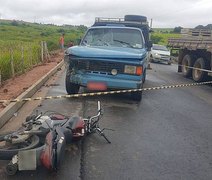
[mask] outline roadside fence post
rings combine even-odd
[[[15,77],[14,62],[13,51],[12,47],[10,50],[11,60],[10,58],[10,63],[11,67],[12,77]]]
[[[41,41],[41,60],[42,64],[44,60],[44,54],[43,41]]]
[[[44,44],[45,54],[45,58],[47,62],[49,62],[50,56],[48,51],[47,42],[45,40]]]
[[[30,69],[33,65],[33,47],[30,43],[30,47],[29,45],[30,49]]]
[[[45,62],[47,62],[47,55],[46,42],[44,40],[43,44],[44,42],[44,52]]]
[[[25,71],[24,64],[24,47],[22,45],[21,49],[21,53],[22,67],[22,73],[26,72]]]

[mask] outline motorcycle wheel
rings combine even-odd
[[[11,160],[14,155],[18,154],[18,151],[27,150],[32,149],[38,146],[40,142],[40,140],[39,136],[35,135],[32,135],[30,138],[23,142],[16,144],[9,143],[2,139],[0,141],[0,160]]]

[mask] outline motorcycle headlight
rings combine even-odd
[[[142,66],[136,66],[126,65],[125,64],[124,73],[129,74],[141,75],[143,71],[143,70]]]

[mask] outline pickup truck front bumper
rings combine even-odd
[[[122,74],[113,76],[114,75],[108,75],[96,73],[83,73],[81,74],[72,74],[70,77],[70,82],[77,84],[78,84],[81,86],[87,87],[88,84],[92,82],[93,83],[103,83],[106,85],[107,89],[134,89],[139,88],[141,87],[143,75],[141,76],[123,75]],[[129,78],[130,77],[132,78]]]

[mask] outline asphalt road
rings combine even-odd
[[[0,179],[72,179],[95,180],[157,180],[212,180],[212,90],[212,86],[199,86],[194,87],[149,91],[143,93],[143,99],[141,104],[131,100],[129,95],[114,95],[90,98],[70,99],[62,99],[42,102],[42,105],[36,109],[40,111],[53,110],[69,115],[78,114],[85,116],[96,114],[96,109],[97,101],[100,100],[105,113],[101,121],[101,126],[115,130],[113,131],[104,131],[113,144],[109,144],[102,138],[95,134],[87,137],[84,141],[74,145],[68,146],[64,162],[58,173],[50,173],[41,167],[37,171],[23,172],[19,172],[15,177],[8,177],[2,172],[0,172]],[[192,83],[192,80],[183,78],[180,74],[176,73],[177,69],[177,65],[151,64],[152,70],[148,71],[145,87],[164,85],[188,83]],[[62,74],[56,85],[49,90],[48,95],[54,95],[65,94],[64,83],[64,74]]]

